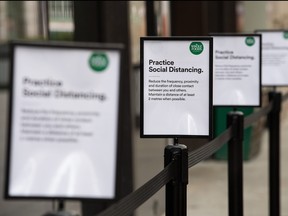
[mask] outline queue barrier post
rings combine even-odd
[[[229,208],[228,211],[230,216],[243,216],[243,155],[242,148],[244,129],[244,116],[242,112],[236,111],[232,111],[227,114],[227,127],[232,126],[232,137],[228,143],[228,192],[229,198],[228,204]]]
[[[274,92],[269,92],[269,101],[273,103],[272,110],[268,116],[269,138],[269,216],[280,216],[280,119],[281,105],[282,97],[281,93],[273,91]]]
[[[181,144],[171,145],[166,146],[165,151],[165,158],[164,162],[166,166],[173,161],[176,163],[175,169],[173,170],[174,176],[171,181],[166,184],[166,216],[187,216],[187,195],[188,173],[188,151],[186,146]]]

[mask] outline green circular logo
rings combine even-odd
[[[109,62],[107,55],[103,53],[94,53],[90,56],[89,60],[89,64],[92,69],[97,72],[101,72],[105,70],[108,66]]]
[[[202,43],[200,42],[193,42],[191,43],[189,48],[191,53],[195,55],[198,55],[202,53],[204,49],[204,47]]]
[[[288,31],[284,31],[283,36],[285,39],[288,39]]]
[[[253,46],[255,44],[255,40],[254,37],[246,37],[245,42],[247,46]]]

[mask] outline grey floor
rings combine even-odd
[[[207,216],[224,216],[228,215],[227,178],[227,161],[219,161],[209,160],[201,163],[190,169],[189,174],[188,199],[188,215]],[[268,152],[268,134],[266,130],[263,134],[260,151],[256,157],[244,163],[243,171],[244,181],[244,216],[268,216]],[[288,132],[288,119],[287,116],[282,119],[281,129],[281,216],[288,216],[288,174],[287,170],[288,158]]]
[[[217,161],[209,159],[198,164],[189,170],[188,201],[188,215],[207,216],[228,216],[227,197],[227,161]],[[259,155],[251,160],[244,162],[244,208],[245,216],[268,216],[268,179],[267,144],[268,133],[264,132],[262,137],[261,148]],[[4,178],[6,133],[7,109],[7,92],[0,91],[0,216],[40,216],[52,209],[52,201],[8,201],[3,199],[3,180]],[[135,134],[134,157],[135,187],[138,188],[163,169],[163,149],[168,140],[159,140],[151,139],[147,140],[139,139],[137,130]],[[281,143],[281,203],[281,216],[288,216],[288,174],[287,170],[288,158],[288,133],[284,132],[288,130],[288,116],[283,119],[282,125]],[[163,215],[164,207],[164,191],[163,189],[141,206],[137,211],[137,216],[156,216]],[[68,211],[78,213],[80,212],[80,202],[70,202],[66,202]]]

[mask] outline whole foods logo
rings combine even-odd
[[[253,46],[255,44],[255,40],[254,37],[246,37],[245,42],[247,46]]]
[[[94,53],[90,56],[89,60],[89,64],[91,68],[92,69],[97,72],[101,72],[105,70],[108,66],[109,62],[107,55],[103,53]]]
[[[189,48],[191,53],[195,55],[198,55],[202,53],[204,49],[204,47],[202,43],[200,42],[193,42],[191,43]]]

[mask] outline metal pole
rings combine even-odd
[[[232,126],[232,131],[233,135],[231,139],[228,144],[228,178],[229,202],[228,200],[229,208],[229,216],[243,216],[243,153],[242,146],[243,140],[244,124],[244,120],[243,113],[238,111],[228,112],[227,119],[227,126]]]
[[[40,11],[41,25],[41,29],[43,37],[45,40],[49,40],[49,15],[48,11],[49,13],[48,3],[49,5],[48,1],[40,1],[39,3],[40,7]]]
[[[147,32],[147,36],[157,36],[157,19],[155,13],[155,2],[153,1],[145,1],[146,3],[146,20]]]
[[[188,173],[188,151],[186,146],[181,144],[176,145],[170,145],[166,146],[165,151],[165,167],[173,161],[177,162],[176,163],[176,167],[174,171],[174,178],[170,182],[166,184],[166,216],[187,216],[187,195]]]
[[[269,101],[273,101],[273,106],[272,111],[268,114],[269,130],[269,216],[280,216],[280,119],[281,103],[282,97],[281,93],[273,91],[274,92],[269,92]]]

